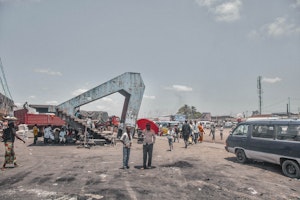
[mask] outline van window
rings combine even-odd
[[[274,137],[275,129],[273,125],[255,125],[253,126],[252,137],[257,138],[274,139]]]
[[[277,128],[277,139],[280,140],[298,141],[300,141],[300,125],[279,125]]]
[[[247,136],[248,130],[249,125],[240,125],[233,131],[232,135],[238,136],[236,135],[241,136]]]

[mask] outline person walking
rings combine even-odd
[[[173,144],[174,132],[172,128],[170,126],[167,134],[167,137],[170,150],[171,152],[173,149]]]
[[[128,169],[130,168],[128,164],[130,155],[130,151],[132,143],[131,128],[132,127],[126,126],[126,132],[125,130],[120,139],[120,140],[123,144],[123,165],[122,169]]]
[[[212,122],[210,133],[209,135],[212,135],[212,140],[215,144],[215,126]]]
[[[191,129],[190,125],[189,125],[187,120],[185,120],[185,122],[182,127],[182,136],[184,140],[185,146],[186,149],[187,147],[189,142],[188,141],[189,138],[191,133]]]
[[[176,140],[176,138],[179,144],[179,129],[177,123],[174,128],[174,143]]]
[[[222,141],[223,139],[223,125],[221,125],[220,130],[220,137]]]
[[[204,136],[205,132],[201,122],[200,122],[198,126],[199,132],[199,142],[202,143],[203,141]]]
[[[194,143],[197,144],[199,136],[199,130],[197,121],[195,119],[194,123],[194,127],[193,125],[194,131]]]
[[[153,168],[152,167],[152,160],[153,146],[155,142],[156,138],[155,132],[151,129],[151,124],[149,123],[146,124],[146,128],[143,132],[143,136],[144,140],[143,145],[143,166],[141,169]],[[146,168],[146,163],[148,164]]]
[[[192,120],[190,120],[190,129],[191,131],[189,141],[190,144],[193,144],[194,142],[195,135],[194,134],[194,126],[196,125],[194,125]]]
[[[35,124],[33,128],[34,142],[35,145],[38,139],[38,134],[39,130],[37,126],[37,124]]]
[[[5,169],[7,164],[13,164],[15,168],[18,165],[16,161],[16,157],[14,149],[14,144],[15,138],[19,139],[20,140],[24,143],[26,142],[16,134],[15,126],[13,121],[8,121],[4,123],[8,125],[7,126],[3,131],[3,140],[5,147],[5,160],[3,165],[1,169],[3,170]]]

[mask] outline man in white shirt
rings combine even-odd
[[[151,168],[152,162],[152,158],[153,146],[155,142],[156,138],[155,132],[151,129],[151,124],[149,123],[146,124],[146,128],[143,132],[144,141],[143,144],[143,165],[142,169]],[[147,156],[148,158],[148,164],[146,168]]]
[[[128,160],[129,162],[130,153],[130,149],[132,144],[131,127],[127,126],[126,129],[126,130],[122,135],[120,139],[120,140],[123,144],[123,168],[121,169],[129,169]]]

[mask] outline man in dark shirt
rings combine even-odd
[[[185,148],[187,148],[188,144],[188,139],[191,133],[191,129],[189,124],[187,122],[189,121],[185,120],[185,122],[182,127],[182,134],[185,144]]]

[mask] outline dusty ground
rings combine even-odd
[[[29,138],[25,145],[18,140],[15,145],[17,159],[22,166],[15,168],[9,168],[1,172],[0,179],[0,200],[13,199],[28,199],[32,200],[43,199],[58,199],[63,200],[74,199],[156,199],[236,199],[300,199],[300,181],[296,179],[291,179],[283,175],[279,166],[265,163],[251,162],[247,164],[236,163],[234,155],[225,151],[223,141],[219,141],[219,135],[217,130],[217,143],[211,143],[207,133],[205,137],[205,143],[192,145],[185,149],[182,140],[174,145],[174,151],[168,151],[168,144],[165,137],[159,137],[154,147],[153,163],[154,169],[141,170],[142,160],[142,146],[135,141],[131,153],[129,170],[119,169],[122,165],[122,145],[113,146],[95,146],[90,149],[82,148],[77,148],[77,146],[43,145],[41,141],[35,146],[31,145],[33,139]],[[3,162],[4,152],[3,142],[0,146],[0,158]],[[224,138],[228,131],[227,129]]]

